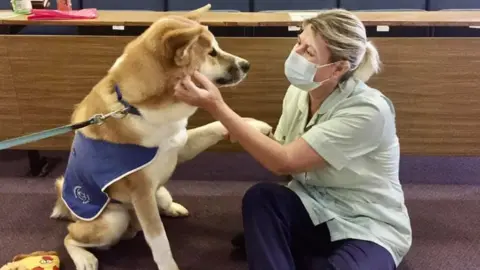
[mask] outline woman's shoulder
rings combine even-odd
[[[352,87],[350,95],[345,99],[343,101],[340,107],[348,107],[352,108],[359,106],[371,106],[376,108],[381,111],[388,111],[393,114],[395,114],[395,110],[393,102],[383,93],[379,90],[370,86],[363,82],[359,80],[354,80],[352,85],[349,87]]]

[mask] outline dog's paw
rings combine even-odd
[[[228,131],[222,123],[218,121],[216,121],[206,125],[205,127],[207,127],[210,132],[216,135],[221,137],[225,137],[228,133]]]
[[[82,254],[78,254],[77,256],[72,256],[72,259],[75,265],[76,269],[77,270],[98,270],[98,260],[94,255],[89,252],[82,252]]]
[[[174,217],[185,217],[189,215],[189,211],[183,206],[182,205],[175,202],[172,202],[169,208],[163,211],[163,213],[165,216]]]
[[[272,130],[273,130],[272,126],[271,126],[265,122],[252,118],[245,118],[245,119],[247,122],[248,123],[256,129],[258,130],[265,135],[269,136],[270,135],[272,134]]]
[[[268,124],[265,122],[253,118],[249,118],[245,117],[247,118],[243,118],[246,122],[259,131],[263,134],[273,138],[273,134],[272,132],[273,128]],[[236,143],[237,141],[237,139],[230,135],[225,136],[231,141],[229,142]]]

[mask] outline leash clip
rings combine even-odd
[[[120,109],[109,113],[104,115],[105,114],[98,114],[94,115],[91,119],[91,123],[93,124],[102,125],[105,121],[107,119],[111,117],[118,119],[121,119],[125,117],[128,113],[129,108],[125,107],[125,108]]]
[[[127,115],[130,108],[128,107],[124,107],[126,108],[123,108],[119,110],[115,111],[111,113],[111,117],[118,119],[122,119]]]
[[[104,115],[100,114],[95,114],[97,115],[92,116],[91,121],[92,124],[102,125],[103,124],[105,119],[106,119]]]

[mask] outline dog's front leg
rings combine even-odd
[[[187,131],[188,139],[186,144],[179,152],[178,163],[190,160],[208,148],[216,144],[223,139],[228,134],[228,130],[218,121],[216,121],[197,128],[191,129]],[[266,123],[253,118],[244,118],[245,121],[255,128],[261,132],[266,135],[271,135],[272,127]],[[235,138],[230,138],[231,141],[234,142]]]
[[[137,174],[134,176],[129,176],[129,181],[135,181],[135,187],[131,195],[132,203],[139,222],[144,233],[144,236],[152,252],[154,260],[157,264],[158,270],[178,270],[178,267],[174,259],[166,233],[165,228],[161,219],[156,200],[155,189],[149,185],[148,181],[142,178],[141,174]]]
[[[183,148],[179,151],[178,158],[178,163],[190,160],[208,148],[216,144],[223,139],[224,139],[228,132],[227,130],[220,122],[216,121],[197,128],[187,130],[188,139],[187,142]]]

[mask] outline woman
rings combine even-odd
[[[197,72],[194,76],[201,86],[197,87],[189,78],[185,78],[176,88],[176,96],[183,101],[203,108],[224,125],[232,136],[257,160],[273,173],[293,176],[287,187],[276,184],[261,183],[253,186],[244,195],[242,209],[244,233],[236,238],[237,245],[245,249],[250,270],[291,269],[345,269],[386,270],[395,269],[409,250],[412,241],[410,222],[399,177],[399,143],[396,133],[394,107],[388,98],[363,83],[379,70],[380,62],[378,53],[373,45],[367,40],[365,28],[361,21],[349,11],[334,9],[307,20],[303,23],[303,31],[285,63],[285,74],[291,84],[283,100],[283,110],[273,140],[251,127],[224,102],[219,91],[207,78]]]

